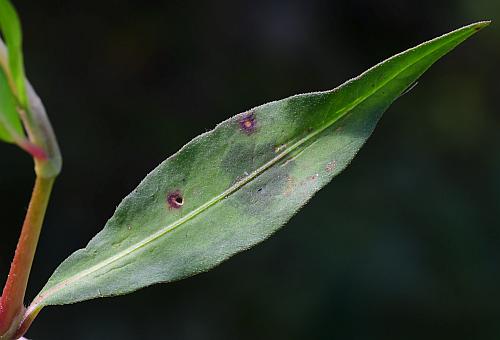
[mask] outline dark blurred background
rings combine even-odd
[[[286,227],[260,246],[235,257],[210,272],[177,283],[155,286],[123,297],[91,301],[69,306],[45,308],[27,336],[36,340],[51,339],[354,339],[499,339],[500,326],[500,0],[468,0],[262,1],[37,1],[14,1],[24,26],[27,75],[46,105],[64,154],[64,169],[56,186],[34,265],[28,297],[33,298],[59,263],[99,231],[119,203],[151,169],[191,139],[230,116],[260,104],[301,92],[330,89],[391,55],[460,26],[487,18],[498,21],[451,53],[425,74],[416,88],[396,102],[384,116],[374,134],[347,171],[322,190]],[[1,198],[0,274],[5,278],[34,181],[30,158],[14,147],[2,143],[0,180]]]

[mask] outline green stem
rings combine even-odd
[[[24,297],[40,233],[55,177],[45,178],[47,177],[37,176],[28,210],[26,215],[9,274],[0,302],[0,338],[8,332],[16,331],[25,309],[24,304]]]

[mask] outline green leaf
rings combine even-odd
[[[2,69],[0,67],[0,140],[8,142],[13,142],[20,138],[24,138],[24,132],[16,107],[16,101],[9,86],[7,77]]]
[[[0,0],[0,27],[6,43],[8,51],[8,63],[15,87],[15,89],[19,102],[23,108],[27,108],[27,101],[24,66],[22,50],[22,35],[20,21],[18,16],[14,8],[8,0]]]
[[[125,198],[105,227],[85,248],[76,252],[60,265],[28,310],[28,315],[34,315],[45,305],[66,304],[99,297],[124,294],[158,282],[174,281],[208,270],[235,254],[265,240],[291,218],[314,194],[347,166],[372,132],[383,112],[437,60],[488,23],[481,22],[457,30],[390,58],[332,91],[304,94],[269,103],[233,117],[219,125],[215,129],[196,138],[150,173],[130,195]]]

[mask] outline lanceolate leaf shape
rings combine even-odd
[[[231,256],[264,240],[284,224],[321,188],[346,167],[371,134],[383,112],[437,60],[488,23],[484,22],[467,26],[403,52],[381,63],[332,91],[304,94],[269,103],[237,115],[218,125],[215,129],[196,138],[153,170],[130,195],[123,200],[103,230],[83,249],[77,251],[60,265],[28,309],[28,316],[34,316],[43,306],[72,303],[93,298],[124,294],[155,283],[177,280],[208,270]]]

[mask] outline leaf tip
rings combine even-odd
[[[490,20],[484,20],[486,21],[481,21],[473,24],[471,25],[474,29],[475,31],[479,31],[484,28],[490,25],[492,21]]]

